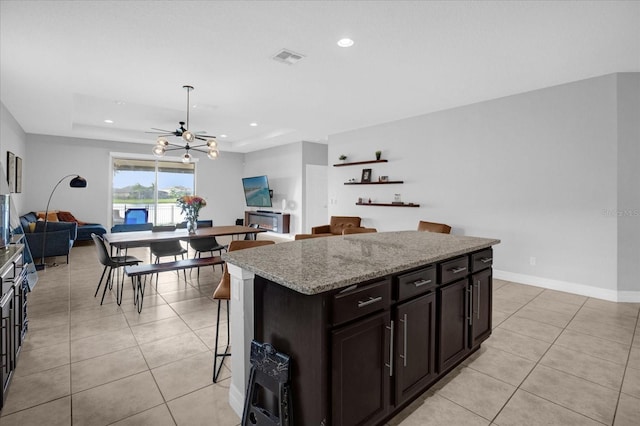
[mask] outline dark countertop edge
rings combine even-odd
[[[251,265],[231,258],[232,253],[224,253],[221,258],[230,263],[299,293],[307,295],[314,295],[347,287],[354,284],[378,278],[424,266],[487,248],[500,243],[501,241],[497,239],[491,239],[475,246],[450,252],[443,255],[439,255],[400,265],[396,267],[383,270],[341,280],[328,282],[319,284],[313,289],[309,289],[298,284],[294,284]]]

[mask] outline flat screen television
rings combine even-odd
[[[242,178],[244,193],[247,207],[272,207],[272,206],[267,175],[243,178]]]

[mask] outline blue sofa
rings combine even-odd
[[[72,246],[77,237],[77,223],[73,222],[47,222],[46,242],[44,239],[44,221],[38,221],[35,213],[31,212],[19,217],[25,234],[25,237],[33,258],[38,259],[45,257],[66,256],[67,263],[69,263],[69,254]],[[45,249],[43,254],[43,243]]]

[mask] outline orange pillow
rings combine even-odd
[[[58,217],[56,212],[48,212],[47,215],[47,221],[50,222],[59,222]],[[37,212],[37,216],[39,220],[40,219],[44,220],[45,216],[45,212]]]
[[[63,211],[59,211],[57,214],[58,219],[63,222],[77,222],[76,218],[69,212]]]
[[[70,212],[64,211],[58,211],[57,215],[59,220],[65,222],[75,222],[80,226],[81,226],[86,224],[87,223],[76,219]]]

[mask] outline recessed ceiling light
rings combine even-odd
[[[223,138],[227,138],[227,135],[226,134],[222,134],[218,137]]]
[[[109,119],[105,119],[104,122],[108,124],[113,124],[114,122],[114,121]]]
[[[258,123],[254,122],[253,122],[249,124],[250,126],[254,127],[258,126]]]
[[[354,41],[352,39],[348,38],[342,38],[344,39],[340,39],[337,43],[338,46],[343,47],[350,47],[354,45]]]
[[[120,100],[119,100],[115,102],[117,105],[125,105],[125,102]]]

